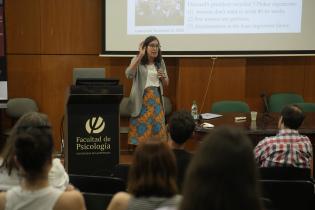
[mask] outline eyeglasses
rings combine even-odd
[[[147,45],[151,48],[161,48],[161,45],[151,44]]]

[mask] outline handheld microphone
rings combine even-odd
[[[156,62],[155,65],[157,70],[159,70],[161,66],[161,63],[160,62]]]
[[[270,118],[272,121],[274,118],[274,117],[270,115],[270,108],[269,108],[267,95],[264,91],[263,93],[261,93],[260,97],[262,98],[264,105],[265,109],[263,115],[263,120],[265,120],[265,118]]]
[[[155,64],[157,73],[160,68],[161,66],[161,63],[160,62],[156,62]],[[159,77],[157,78],[161,80],[163,78],[161,76],[157,76]]]

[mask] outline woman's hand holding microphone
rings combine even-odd
[[[160,69],[157,70],[157,75],[160,80],[161,78],[161,80],[166,78],[165,73]]]

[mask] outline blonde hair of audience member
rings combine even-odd
[[[5,180],[11,182],[10,185],[14,183],[18,184],[18,180],[14,181],[13,179],[18,179],[18,177],[15,177],[15,174],[11,174],[18,168],[14,159],[15,153],[15,148],[14,150],[15,144],[16,136],[15,136],[18,131],[19,127],[27,126],[31,126],[35,127],[40,126],[50,126],[50,123],[48,119],[47,115],[37,112],[29,112],[20,117],[19,119],[15,124],[11,131],[10,135],[7,140],[4,150],[0,156],[3,158],[2,163],[0,167],[3,173],[7,173],[11,180]],[[67,188],[71,189],[72,186],[69,185],[69,177],[60,161],[60,160],[53,159],[53,165],[52,170],[49,174],[49,181],[52,186],[63,190]],[[5,189],[0,189],[1,191]],[[6,183],[1,183],[4,184]]]
[[[252,145],[246,134],[239,129],[230,127],[223,127],[213,130],[210,135],[204,138],[188,169],[186,178],[184,183],[183,200],[179,209],[182,210],[245,210],[262,210],[260,199],[260,191],[257,178],[257,170],[254,158]]]
[[[48,175],[50,168],[51,170],[52,163],[53,141],[51,128],[49,124],[38,126],[33,126],[32,118],[22,117],[19,121],[18,126],[16,126],[11,138],[14,140],[14,149],[12,154],[16,166],[19,170],[22,176],[20,187],[24,193],[30,192],[31,196],[38,195],[34,192],[39,192],[39,190],[46,189],[50,186],[48,180]],[[54,210],[65,209],[72,210],[84,210],[85,206],[83,197],[80,192],[74,190],[70,191],[64,192],[59,189],[52,188],[56,192],[61,193],[54,204]],[[10,192],[15,190],[15,187],[5,192],[0,193],[0,210],[5,209],[6,203],[8,200],[7,196]],[[29,113],[32,115],[36,115],[44,121],[46,116],[39,113]],[[35,196],[36,200],[33,201],[38,203],[38,198]]]
[[[153,139],[146,142],[142,143],[136,148],[133,159],[133,162],[130,168],[128,182],[128,193],[121,192],[116,194],[109,205],[108,210],[124,210],[128,208],[128,204],[132,196],[136,198],[147,197],[158,197],[171,198],[177,194],[176,173],[176,164],[174,155],[169,147],[166,143]]]

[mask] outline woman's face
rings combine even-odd
[[[153,40],[155,41],[150,42],[147,47],[147,54],[149,59],[153,59],[157,57],[158,55],[158,54],[160,47],[159,42],[157,40]]]

